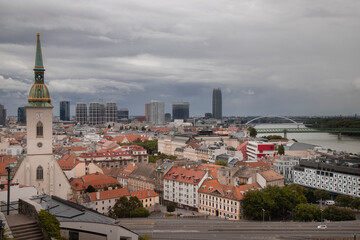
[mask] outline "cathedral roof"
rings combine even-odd
[[[43,66],[42,54],[41,49],[40,39],[40,35],[41,34],[37,33],[37,43],[36,52],[34,72],[34,83],[30,90],[28,99],[28,103],[26,107],[53,107],[52,103],[51,105],[51,100],[49,91],[47,87],[44,82],[44,72],[45,70]]]

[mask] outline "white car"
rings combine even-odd
[[[327,226],[325,225],[320,225],[316,227],[319,229],[327,229]]]

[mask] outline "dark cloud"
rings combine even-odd
[[[26,103],[27,94],[32,82],[36,32],[40,32],[46,71],[45,76],[55,107],[55,115],[58,115],[58,104],[62,99],[70,100],[73,110],[76,102],[115,101],[121,107],[128,107],[131,115],[144,115],[144,103],[154,99],[166,101],[166,112],[171,112],[171,103],[179,101],[189,101],[191,115],[200,115],[211,111],[211,100],[212,88],[221,87],[223,94],[223,111],[225,115],[253,115],[275,114],[279,115],[350,114],[359,113],[360,91],[359,70],[360,54],[360,27],[359,0],[341,2],[333,0],[313,1],[308,0],[280,1],[251,0],[237,1],[233,0],[215,1],[202,0],[168,1],[161,0],[151,1],[138,0],[132,1],[27,1],[13,0],[0,2],[0,103],[4,104],[10,114],[15,114],[17,107]]]

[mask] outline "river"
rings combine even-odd
[[[343,134],[341,140],[339,140],[337,134],[323,133],[287,133],[287,139],[295,139],[299,142],[302,142],[316,145],[321,146],[328,149],[328,148],[339,151],[345,151],[351,153],[360,153],[360,137],[347,136]],[[293,124],[259,124],[255,126],[256,129],[263,128],[296,128],[297,126]],[[272,134],[258,134],[259,137],[263,136],[272,135],[279,135],[283,136],[283,134],[276,133]],[[299,125],[300,128],[307,128],[303,125]]]

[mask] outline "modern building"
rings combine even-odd
[[[246,155],[248,156],[248,160],[257,160],[262,158],[266,156],[275,156],[276,152],[275,149],[275,145],[271,143],[259,141],[249,141],[246,147]]]
[[[293,183],[294,178],[293,171],[295,166],[299,164],[300,157],[288,156],[281,156],[280,158],[275,160],[273,163],[273,169],[278,173],[284,176],[286,182],[291,183]]]
[[[18,123],[26,123],[26,111],[25,107],[19,107],[18,110]]]
[[[103,124],[105,120],[105,108],[104,104],[100,103],[92,102],[94,103],[90,103],[89,108],[89,124],[92,125]]]
[[[360,197],[360,171],[358,162],[354,167],[340,165],[340,160],[336,160],[339,162],[329,162],[331,161],[323,162],[300,161],[299,165],[294,167],[294,183],[307,187],[315,189],[320,189],[328,191],[333,193],[338,194],[348,195],[354,197]]]
[[[4,105],[0,104],[0,126],[5,126],[6,122],[6,108],[5,110]]]
[[[212,113],[205,113],[205,118],[207,119],[212,118]]]
[[[165,106],[164,102],[153,100],[150,103],[150,122],[152,122],[158,125],[161,125],[165,123],[165,117],[164,110]]]
[[[172,110],[173,120],[180,119],[184,120],[184,121],[188,119],[189,117],[189,103],[187,102],[177,102],[172,104]]]
[[[105,122],[117,122],[117,104],[114,102],[109,102],[106,104],[105,113]]]
[[[129,110],[126,108],[120,108],[117,112],[117,122],[123,121],[124,120],[128,120],[129,118]]]
[[[165,122],[167,123],[171,122],[171,113],[165,113]]]
[[[40,36],[38,32],[37,37],[37,43],[34,73],[34,83],[29,92],[28,103],[26,106],[27,124],[27,155],[21,163],[14,176],[12,182],[28,186],[34,186],[37,190],[39,194],[44,194],[55,195],[64,199],[70,199],[72,196],[70,185],[65,175],[56,160],[53,154],[53,131],[52,127],[53,121],[53,106],[51,102],[50,94],[48,89],[44,82],[44,71],[40,41]]]
[[[86,124],[87,122],[87,107],[86,103],[77,103],[76,108],[76,121],[80,123],[81,124]]]
[[[221,89],[219,88],[215,89],[213,89],[212,104],[212,114],[213,118],[220,120],[222,120],[222,96]]]
[[[150,121],[150,110],[151,112],[150,107],[150,103],[146,103],[148,104],[145,104],[145,121],[148,122]]]
[[[63,121],[70,121],[70,102],[68,101],[61,101],[60,104],[60,120]]]

